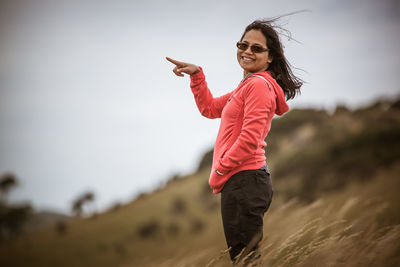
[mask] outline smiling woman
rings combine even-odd
[[[275,114],[281,115],[289,110],[286,100],[294,97],[299,91],[302,84],[301,80],[294,76],[284,55],[279,36],[273,25],[274,20],[257,20],[247,26],[240,40],[237,44],[237,60],[244,72],[244,77],[236,89],[222,96],[214,98],[207,86],[202,68],[193,64],[178,61],[167,57],[167,60],[175,64],[173,71],[176,75],[182,77],[185,73],[190,75],[191,81],[190,85],[197,105],[202,115],[208,118],[221,118],[220,127],[214,149],[212,171],[208,182],[214,193],[221,193],[221,208],[224,230],[227,244],[230,249],[229,253],[232,261],[257,261],[260,257],[257,244],[262,240],[263,218],[264,214],[268,209],[272,200],[273,191],[269,171],[266,163],[265,150],[266,144],[265,139],[271,127],[272,118]]]

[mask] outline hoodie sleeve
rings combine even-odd
[[[260,80],[256,80],[244,89],[242,97],[244,98],[244,112],[242,128],[238,137],[234,143],[230,148],[216,164],[215,169],[222,173],[227,173],[232,169],[240,165],[255,154],[260,145],[259,143],[264,141],[264,133],[268,117],[274,107],[275,94],[269,90],[264,81]]]
[[[220,118],[223,109],[232,93],[232,92],[219,97],[214,98],[209,89],[207,85],[203,71],[200,66],[200,72],[197,73],[190,76],[191,81],[190,84],[197,106],[201,114],[205,117],[212,119],[216,118]]]

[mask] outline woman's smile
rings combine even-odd
[[[243,56],[242,56],[241,58],[243,62],[252,62],[255,60],[249,57]]]

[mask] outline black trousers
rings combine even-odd
[[[228,248],[231,247],[230,254],[231,260],[234,261],[236,256],[245,248],[244,255],[258,248],[258,243],[262,240],[263,234],[263,218],[264,214],[268,209],[272,200],[273,190],[269,173],[264,170],[247,170],[234,174],[225,185],[221,193],[221,208],[224,231]]]

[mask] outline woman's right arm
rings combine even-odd
[[[183,73],[189,74],[191,79],[191,88],[194,95],[197,106],[202,115],[208,118],[220,118],[223,108],[227,102],[232,93],[232,92],[227,94],[220,97],[214,98],[208,88],[206,83],[204,74],[201,67],[188,63],[178,61],[167,57],[166,59],[175,65],[173,72],[178,76],[183,77]]]
[[[219,97],[214,98],[209,89],[206,82],[204,74],[200,66],[200,72],[190,75],[191,81],[190,86],[195,98],[196,103],[199,110],[202,115],[208,118],[212,119],[216,118],[220,118],[222,111],[228,100],[232,94],[232,92]]]

